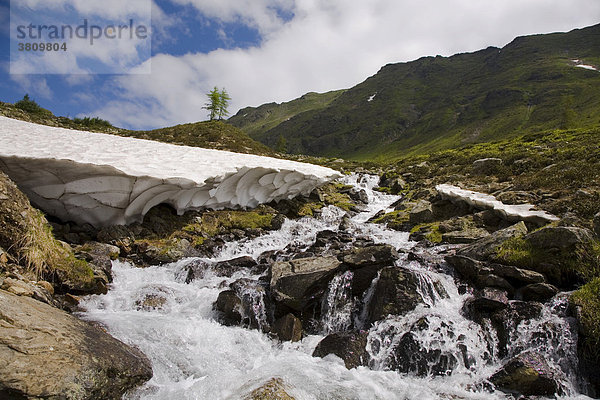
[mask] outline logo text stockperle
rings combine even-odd
[[[88,19],[84,19],[82,24],[76,26],[70,25],[39,25],[33,24],[16,26],[17,35],[16,39],[38,39],[61,40],[77,38],[82,39],[89,39],[90,44],[93,45],[94,41],[102,38],[113,39],[146,39],[148,36],[148,29],[146,25],[142,24],[134,24],[133,19],[129,19],[128,24],[109,24],[105,26],[95,25],[90,25]]]

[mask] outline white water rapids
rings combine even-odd
[[[154,376],[148,383],[125,397],[134,399],[243,399],[253,390],[275,377],[283,379],[288,393],[298,400],[320,399],[482,399],[507,398],[502,392],[484,391],[481,383],[498,369],[501,363],[491,345],[496,339],[477,324],[463,317],[460,312],[467,295],[460,295],[452,277],[405,259],[397,262],[419,274],[425,303],[403,317],[393,317],[375,324],[370,330],[367,347],[372,358],[371,369],[364,367],[348,370],[341,359],[333,355],[322,358],[310,356],[326,332],[350,325],[350,318],[362,319],[360,315],[352,316],[348,291],[335,285],[347,285],[350,275],[339,276],[331,282],[324,306],[323,335],[310,335],[297,343],[279,342],[256,330],[224,326],[217,322],[212,307],[220,291],[241,277],[258,279],[247,272],[237,272],[230,278],[218,277],[210,272],[186,285],[186,265],[192,260],[184,259],[175,263],[141,269],[120,261],[113,262],[114,280],[107,295],[89,296],[82,301],[83,319],[100,322],[115,337],[140,349],[152,362]],[[283,249],[291,243],[307,247],[313,243],[318,232],[324,230],[337,230],[345,212],[328,206],[318,218],[305,218],[295,221],[287,220],[281,229],[254,239],[228,243],[217,257],[204,260],[209,263],[246,255],[256,258],[265,251]],[[389,370],[390,350],[403,333],[426,316],[429,326],[415,333],[420,345],[441,350],[442,355],[463,354],[457,345],[467,349],[468,363],[461,359],[451,375],[421,377]],[[549,305],[544,309],[542,320],[522,325],[511,341],[516,346],[538,342],[550,363],[557,365],[574,356],[574,337],[567,322]],[[367,192],[369,203],[366,210],[351,219],[350,231],[354,237],[368,237],[379,243],[387,243],[407,251],[415,245],[408,240],[408,234],[365,222],[378,211],[387,208],[399,198],[372,191],[377,178],[352,176],[344,180]],[[139,306],[148,295],[166,299],[163,305],[155,309]],[[587,398],[576,394],[576,382],[565,379],[567,397]],[[449,296],[439,296],[432,281],[439,281]],[[373,291],[368,290],[361,301],[368,302]],[[549,341],[540,339],[543,333],[553,336]],[[561,303],[557,300],[552,304],[558,309]],[[568,372],[571,365],[561,366]]]

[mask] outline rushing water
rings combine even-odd
[[[353,299],[350,292],[351,272],[337,275],[330,283],[322,304],[321,335],[311,335],[296,343],[281,343],[254,329],[224,326],[217,322],[212,307],[220,291],[240,278],[259,279],[248,272],[237,272],[230,278],[216,276],[209,267],[217,261],[248,255],[255,258],[266,251],[308,247],[314,243],[317,233],[324,230],[337,230],[345,212],[330,206],[317,218],[304,218],[297,221],[287,220],[279,230],[254,239],[228,243],[214,259],[184,259],[175,263],[141,269],[120,261],[113,262],[114,281],[107,295],[88,296],[83,302],[83,318],[101,322],[112,335],[141,349],[151,360],[155,376],[146,384],[126,397],[133,399],[242,399],[255,388],[275,377],[281,378],[287,386],[288,393],[298,399],[474,399],[507,398],[502,392],[485,392],[485,381],[501,364],[496,348],[498,340],[493,329],[476,324],[462,316],[461,309],[468,294],[459,294],[452,276],[404,258],[396,262],[416,273],[424,303],[406,315],[377,322],[369,331],[367,348],[371,357],[370,368],[363,367],[347,370],[340,358],[331,355],[322,359],[310,356],[317,344],[327,333],[346,329],[352,324],[362,328],[365,320],[364,305],[370,301],[378,276],[361,299]],[[579,383],[575,378],[575,332],[564,312],[565,298],[558,297],[544,307],[540,320],[525,321],[511,331],[509,353],[514,356],[525,348],[534,348],[543,352],[550,364],[564,372],[565,395],[574,397]],[[381,209],[386,210],[398,198],[373,191],[377,177],[355,176],[345,178],[345,182],[364,190],[370,200],[365,210],[352,218],[348,230],[356,238],[365,237],[406,250],[413,247],[406,234],[365,222]],[[391,370],[396,361],[393,350],[408,332],[422,353],[434,354],[438,367],[425,363],[426,377],[419,379],[411,370],[401,373]],[[264,292],[248,290],[241,294],[251,306],[248,312],[258,326],[265,323]],[[209,266],[202,278],[186,283],[186,267],[191,261],[202,262]]]

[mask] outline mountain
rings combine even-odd
[[[269,103],[256,107],[247,107],[242,109],[234,116],[227,121],[237,127],[243,130],[257,140],[263,141],[267,140],[269,130],[297,115],[305,112],[319,110],[328,106],[346,90],[338,90],[324,93],[319,93],[311,92],[304,95],[297,99],[279,104],[277,103]]]
[[[78,130],[107,133],[151,140],[162,142],[242,153],[272,156],[276,154],[272,149],[248,136],[245,132],[223,121],[208,121],[184,124],[148,131],[140,131],[130,130],[114,127],[107,121],[97,118],[77,118],[73,119],[56,116],[49,110],[42,108],[33,101],[29,101],[26,107],[19,107],[19,102],[14,104],[0,102],[0,115],[15,119],[18,119],[39,124]]]
[[[254,138],[272,147],[284,142],[289,152],[360,160],[375,159],[393,159],[461,146],[465,144],[494,141],[545,130],[594,127],[600,124],[600,34],[600,25],[567,32],[519,37],[501,49],[492,47],[472,53],[459,54],[449,57],[426,57],[410,62],[385,65],[378,73],[352,88],[340,93],[327,104],[304,111],[300,110],[274,126],[275,119],[259,116],[277,114],[303,98],[279,105],[271,104],[255,108],[245,108],[230,121],[245,130]],[[264,128],[256,130],[264,120]]]

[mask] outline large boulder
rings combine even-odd
[[[566,251],[574,249],[576,246],[585,245],[592,243],[594,239],[593,234],[590,230],[583,228],[564,226],[548,226],[535,231],[525,236],[524,239],[536,249],[540,249],[549,250],[553,249],[566,250]]]
[[[552,396],[562,390],[554,372],[547,363],[544,356],[539,353],[531,351],[519,355],[508,361],[500,370],[490,377],[490,381],[499,389],[506,392],[517,393],[527,396]]]
[[[244,400],[295,400],[295,398],[287,393],[288,387],[281,378],[273,378],[268,381],[262,385],[251,392],[251,393],[244,397]]]
[[[493,174],[498,171],[499,168],[503,163],[502,159],[496,158],[486,158],[480,159],[474,161],[472,165],[474,175],[488,175]]]
[[[348,332],[340,332],[331,334],[327,336],[318,344],[313,353],[313,357],[324,357],[329,354],[334,354],[343,359],[346,368],[351,369],[360,366],[368,365],[369,359],[369,354],[366,349],[368,332],[364,331],[357,332],[352,331]]]
[[[593,227],[594,231],[599,238],[600,236],[600,212],[594,216],[593,223]]]
[[[375,286],[373,296],[367,307],[367,323],[370,324],[382,319],[389,315],[403,315],[412,310],[423,301],[419,292],[418,279],[414,272],[400,267],[386,267],[381,270],[379,278]]]
[[[316,300],[318,293],[322,293],[327,288],[327,284],[339,269],[342,263],[334,256],[327,256],[325,257],[316,257],[302,258],[288,261],[272,263],[271,268],[271,274],[270,287],[275,300],[294,310],[302,311],[307,304]]]
[[[140,352],[113,338],[102,330],[48,305],[27,297],[16,296],[0,289],[0,357],[2,364],[0,371],[0,398],[112,399],[121,398],[126,391],[152,378],[152,370],[149,360]]]
[[[524,222],[520,222],[509,227],[495,232],[489,236],[476,241],[464,247],[457,252],[457,254],[480,260],[486,260],[495,256],[497,249],[505,242],[509,239],[527,234],[528,230]]]
[[[416,225],[433,221],[434,217],[432,206],[430,202],[425,200],[421,200],[413,207],[409,214],[409,222],[414,225]]]
[[[393,246],[387,245],[376,245],[359,248],[355,248],[343,253],[338,258],[351,269],[356,269],[371,265],[386,266],[391,265],[399,258],[399,254]]]

